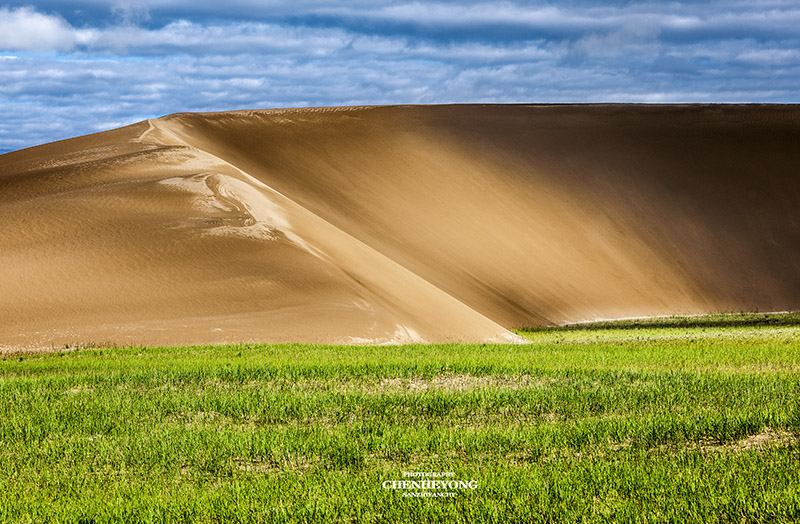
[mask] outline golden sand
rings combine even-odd
[[[77,343],[154,344],[177,345],[261,341],[270,342],[377,343],[515,340],[508,328],[603,318],[750,310],[800,309],[800,108],[793,106],[416,106],[280,110],[174,115],[106,132],[0,155],[0,348],[46,347]]]

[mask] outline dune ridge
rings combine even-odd
[[[607,318],[749,310],[794,310],[800,308],[800,152],[800,110],[795,106],[531,106],[469,105],[292,109],[169,115],[116,130],[54,143],[0,156],[0,255],[5,278],[0,283],[0,348],[44,347],[87,342],[178,345],[239,342],[397,343],[465,341],[519,342],[509,328]]]

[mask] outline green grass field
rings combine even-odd
[[[0,522],[43,523],[174,522],[800,522],[800,314],[661,319],[519,332],[533,341],[530,345],[457,345],[366,347],[281,345],[175,348],[97,348],[35,354],[5,354],[0,361]],[[452,472],[454,480],[477,481],[476,489],[447,489],[454,497],[426,498],[403,495],[427,490],[383,489],[385,480],[407,480],[402,472]]]

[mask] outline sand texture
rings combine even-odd
[[[751,310],[792,310],[800,308],[800,106],[639,106],[635,105],[529,106],[466,105],[277,110],[173,115],[102,133],[0,155],[0,348],[42,348],[91,343],[180,345],[237,342],[385,343],[516,340],[508,328],[605,318]]]

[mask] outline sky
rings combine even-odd
[[[612,102],[655,103],[701,102],[728,103],[800,103],[800,0],[724,0],[673,2],[646,2],[575,0],[544,2],[481,1],[391,2],[380,0],[311,1],[199,0],[147,0],[128,2],[88,0],[0,2],[0,152],[118,127],[175,112],[256,108],[390,104],[480,103],[579,103]]]

